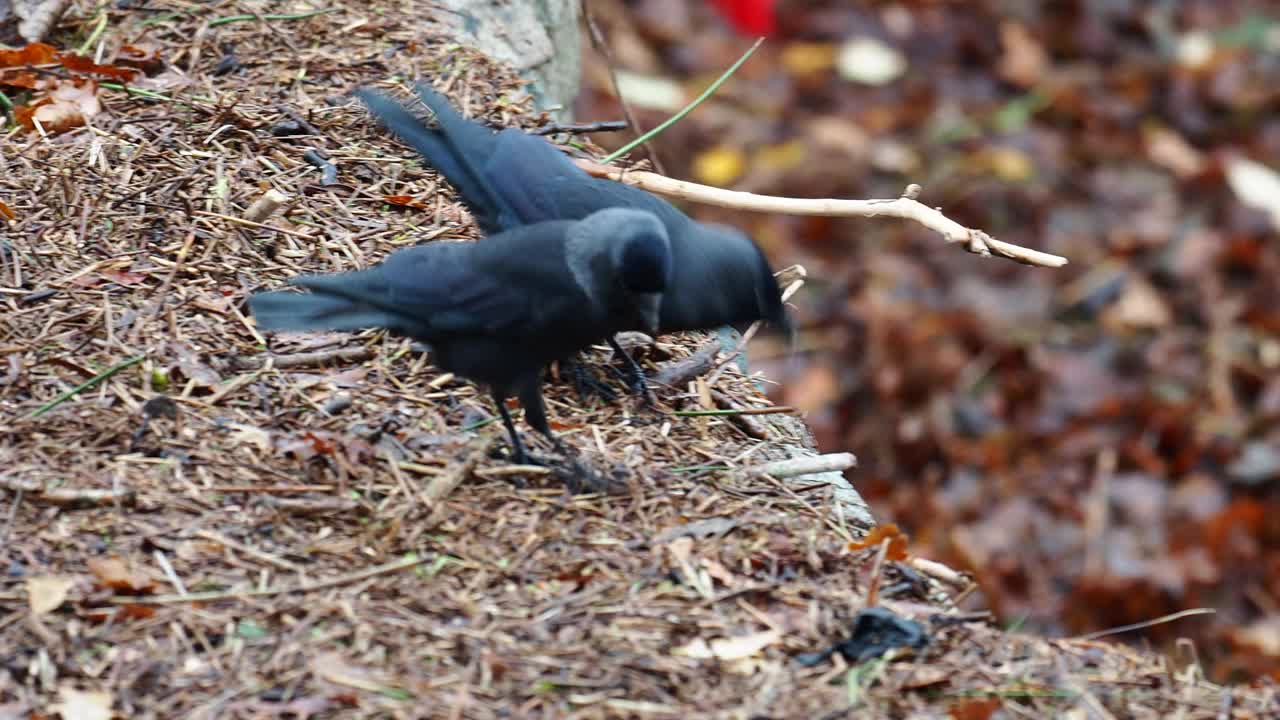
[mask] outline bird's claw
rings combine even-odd
[[[608,385],[597,378],[589,372],[583,363],[577,362],[572,365],[571,374],[573,383],[579,399],[584,402],[593,396],[600,398],[603,402],[610,403],[616,401],[617,395]]]

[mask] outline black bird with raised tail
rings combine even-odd
[[[436,126],[428,126],[400,103],[373,89],[360,89],[355,93],[382,125],[416,150],[427,165],[439,171],[455,188],[483,231],[493,232],[552,219],[578,219],[605,208],[624,207],[650,212],[664,224],[670,239],[673,273],[663,297],[658,330],[662,333],[719,327],[764,320],[789,333],[792,328],[771,267],[763,252],[749,237],[732,227],[696,222],[668,202],[639,188],[590,176],[547,141],[514,128],[494,131],[459,114],[445,97],[423,82],[415,86],[419,98],[435,114]],[[610,336],[614,350],[628,360],[634,374],[640,370]]]

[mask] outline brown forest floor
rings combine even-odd
[[[1052,640],[1005,631],[953,607],[958,590],[849,540],[861,534],[837,521],[830,486],[792,486],[714,468],[748,466],[782,437],[754,440],[721,418],[649,417],[620,403],[583,405],[563,382],[547,388],[555,426],[593,466],[616,468],[628,487],[620,495],[569,495],[546,477],[517,488],[487,451],[501,431],[474,387],[443,377],[404,341],[377,333],[272,339],[277,357],[320,353],[328,364],[264,365],[265,345],[243,313],[246,294],[303,271],[349,270],[416,241],[474,236],[465,213],[430,173],[341,96],[359,83],[432,76],[469,110],[499,124],[537,124],[508,72],[430,35],[430,3],[372,2],[301,20],[215,24],[211,20],[276,3],[156,3],[143,10],[107,12],[105,64],[122,44],[153,51],[170,68],[135,84],[171,98],[164,101],[104,89],[93,125],[47,138],[16,130],[0,139],[0,200],[14,213],[0,237],[0,479],[0,718],[209,717],[992,717],[1267,717],[1280,707],[1273,688],[1223,688],[1204,681],[1192,654],[1177,661],[1093,640]],[[807,668],[797,659],[843,640],[870,590],[889,609],[923,623],[930,642],[920,651],[852,665],[839,658]],[[97,20],[81,2],[51,40],[60,48],[79,47]],[[270,188],[292,197],[264,228],[236,221]],[[768,404],[749,379],[729,371],[714,386],[742,406]],[[26,417],[66,390],[132,358],[139,361],[37,418]],[[665,338],[648,362],[686,358],[703,338]],[[698,405],[697,388],[666,388],[658,396],[667,410]],[[338,184],[325,185],[303,153],[319,148],[338,170]],[[241,70],[215,76],[228,44]],[[302,118],[303,136],[272,132]]]

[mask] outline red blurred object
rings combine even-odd
[[[776,29],[774,10],[775,0],[712,0],[712,4],[725,19],[739,32],[750,36],[771,35]]]

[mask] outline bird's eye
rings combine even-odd
[[[645,236],[631,241],[624,250],[620,271],[621,279],[626,287],[635,292],[660,292],[665,289],[670,267],[670,259],[665,246],[657,237]]]

